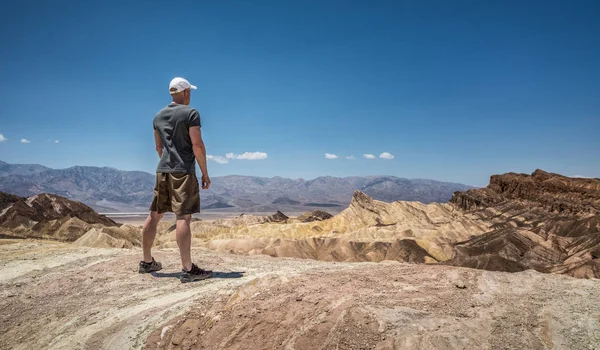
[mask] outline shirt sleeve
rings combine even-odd
[[[201,125],[200,116],[199,112],[195,109],[192,109],[190,112],[188,119],[189,127],[199,126],[200,127]]]

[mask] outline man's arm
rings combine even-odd
[[[159,158],[162,158],[163,148],[162,142],[158,130],[154,129],[154,133],[155,145],[156,150],[159,156]]]
[[[210,180],[207,168],[206,149],[201,135],[201,131],[199,126],[193,126],[189,128],[189,133],[192,143],[193,148],[193,152],[197,161],[199,166],[202,173],[202,189],[208,189],[210,185]]]

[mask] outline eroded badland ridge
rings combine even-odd
[[[600,179],[570,178],[537,170],[532,175],[510,174],[492,176],[490,184],[487,188],[470,190],[466,192],[457,192],[451,200],[453,204],[470,215],[492,224],[489,232],[455,245],[455,254],[449,263],[454,265],[513,272],[532,268],[541,272],[565,273],[575,277],[600,278]]]
[[[234,219],[192,222],[194,260],[216,271],[215,279],[182,285],[177,280],[179,264],[172,222],[161,222],[154,256],[164,264],[164,270],[152,275],[139,275],[135,270],[140,253],[139,227],[115,223],[86,206],[58,196],[41,194],[27,198],[0,194],[0,223],[4,237],[0,242],[1,323],[6,330],[0,338],[0,348],[111,349],[145,348],[154,349],[503,349],[600,349],[600,179],[570,178],[537,170],[531,175],[512,173],[492,176],[488,187],[455,193],[449,203],[383,202],[357,191],[347,208],[335,216],[319,209],[294,218],[278,212],[270,216],[243,215]]]

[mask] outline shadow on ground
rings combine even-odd
[[[225,279],[232,278],[240,278],[244,277],[244,272],[223,272],[213,271],[213,277],[211,278],[221,278]],[[179,279],[181,274],[181,272],[168,273],[156,272],[152,272],[151,275],[158,278],[174,278]]]

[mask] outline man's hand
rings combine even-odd
[[[203,174],[201,178],[202,184],[202,189],[209,189],[211,182],[209,176]]]

